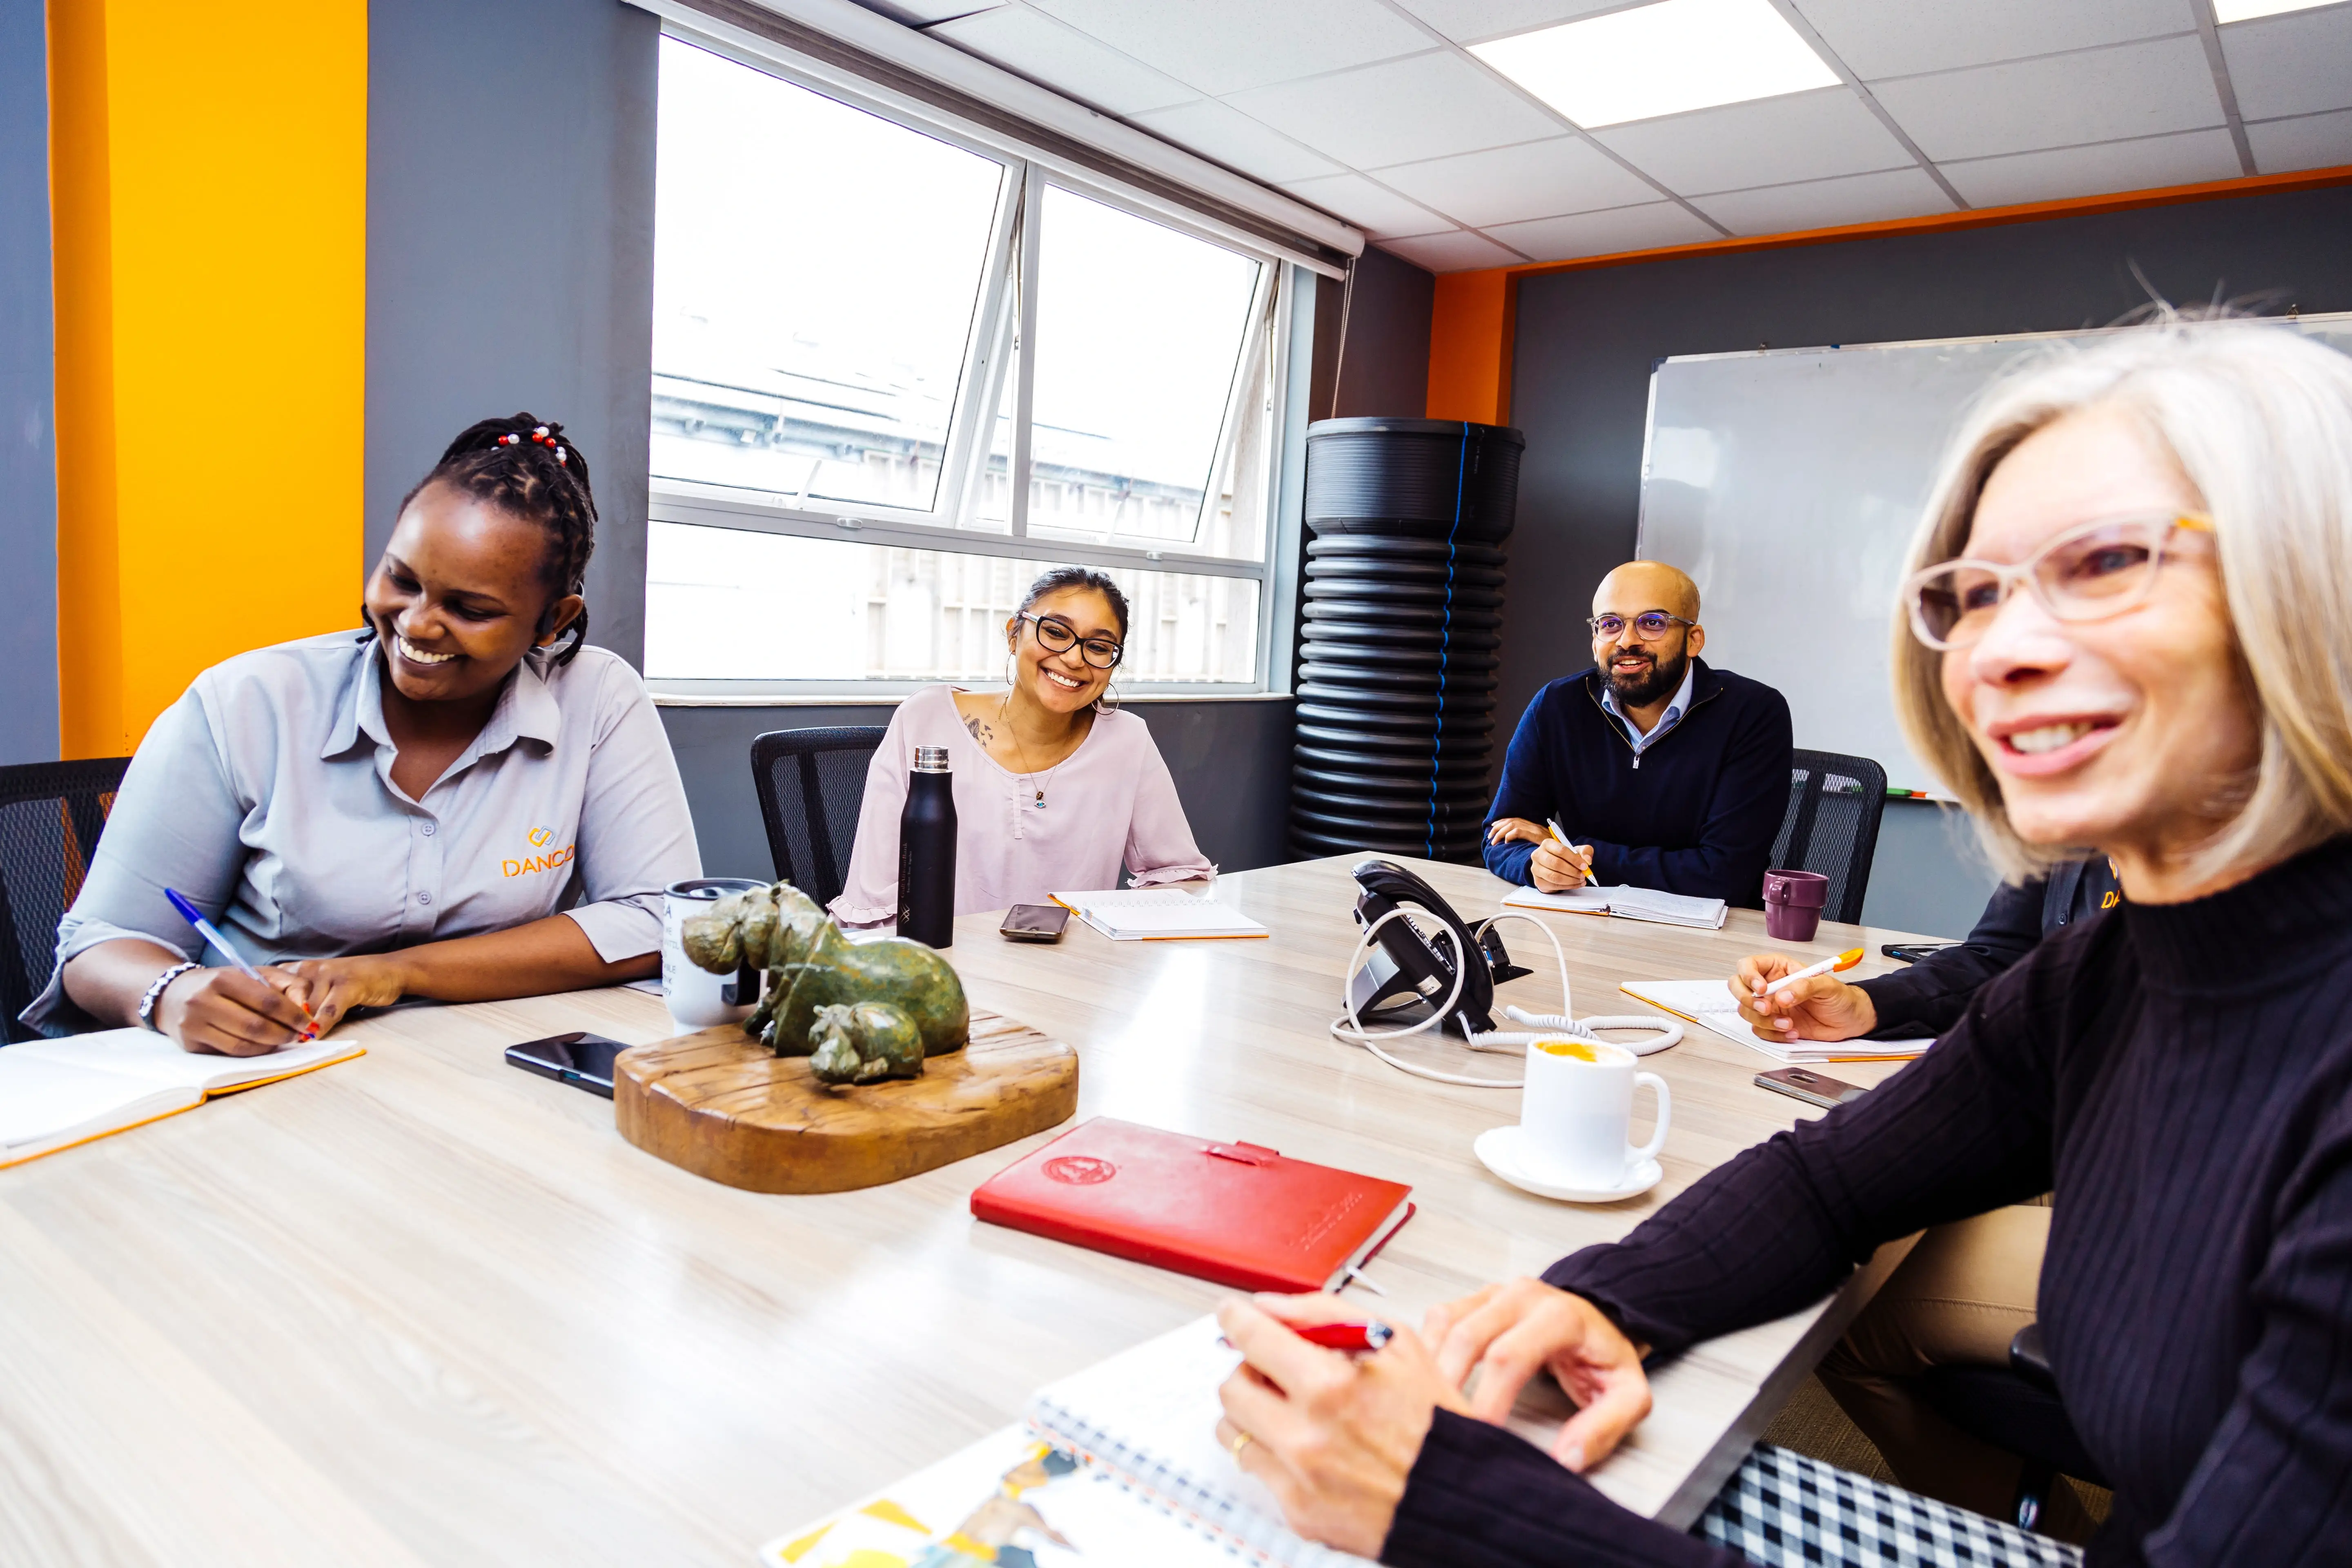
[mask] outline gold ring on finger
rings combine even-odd
[[[1251,1434],[1244,1432],[1238,1432],[1229,1444],[1229,1452],[1238,1465],[1243,1450],[1254,1440]]]

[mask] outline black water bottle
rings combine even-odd
[[[919,745],[899,826],[900,842],[898,934],[941,950],[951,944],[955,908],[957,823],[947,747]]]

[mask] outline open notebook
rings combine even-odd
[[[143,1029],[127,1028],[0,1047],[0,1166],[14,1164],[200,1105],[208,1098],[257,1086],[363,1055],[362,1047],[346,1041],[322,1041],[248,1058],[189,1053],[165,1036]]]
[[[1114,941],[1250,937],[1269,937],[1268,929],[1226,904],[1178,889],[1148,887],[1090,892],[1059,892],[1050,895],[1089,926]]]
[[[1725,924],[1727,906],[1723,900],[1683,895],[1628,886],[1585,887],[1549,894],[1529,888],[1517,888],[1501,901],[1507,907],[1551,911],[1602,915],[1717,930]]]
[[[1221,1411],[1217,1392],[1240,1358],[1222,1344],[1214,1319],[1202,1318],[1045,1387],[1028,1404],[1026,1426],[1002,1430],[863,1501],[765,1545],[760,1560],[772,1568],[880,1568],[886,1564],[1024,1561],[1046,1568],[1114,1563],[1119,1568],[1229,1568],[1236,1563],[1288,1568],[1370,1568],[1363,1559],[1303,1540],[1286,1527],[1273,1494],[1242,1470],[1213,1434]],[[1573,1409],[1555,1383],[1540,1375],[1529,1381],[1506,1426],[1547,1450]],[[925,1552],[944,1546],[966,1556]]]
[[[1831,1042],[1803,1040],[1782,1043],[1762,1040],[1739,1015],[1727,982],[1714,980],[1656,981],[1631,980],[1620,984],[1623,992],[1784,1063],[1806,1065],[1839,1061],[1906,1059],[1917,1057],[1934,1043],[1932,1038],[1862,1039]]]

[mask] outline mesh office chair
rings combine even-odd
[[[2100,1487],[2112,1485],[2083,1446],[2061,1402],[2036,1322],[2018,1331],[2010,1346],[2008,1367],[1948,1364],[1930,1368],[1918,1381],[1927,1401],[1946,1420],[1979,1440],[2018,1455],[2024,1462],[2012,1506],[2014,1521],[2026,1530],[2036,1529],[2057,1476],[2070,1476]]]
[[[0,767],[0,1037],[10,1043],[41,1037],[41,1033],[17,1018],[51,976],[59,921],[79,892],[130,758],[110,758]]]
[[[823,906],[841,893],[857,826],[868,763],[887,731],[882,726],[847,726],[771,731],[755,737],[751,749],[751,765],[776,876],[790,882]]]
[[[1885,773],[1877,763],[1857,756],[1799,750],[1793,752],[1790,798],[1769,865],[1778,869],[1800,869],[1822,874],[1829,879],[1828,896],[1822,913],[1822,920],[1852,923],[1860,920],[1885,798]]]

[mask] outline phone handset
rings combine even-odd
[[[1517,1088],[1524,1082],[1446,1073],[1400,1060],[1376,1043],[1449,1025],[1473,1050],[1515,1053],[1538,1038],[1573,1037],[1597,1039],[1594,1029],[1651,1029],[1660,1037],[1633,1050],[1644,1055],[1676,1044],[1684,1036],[1681,1024],[1647,1016],[1612,1016],[1574,1020],[1564,952],[1552,930],[1531,915],[1505,910],[1472,929],[1426,881],[1395,862],[1368,858],[1351,870],[1361,889],[1354,916],[1364,930],[1343,971],[1344,1014],[1328,1026],[1335,1037],[1361,1045],[1395,1068],[1433,1080],[1475,1087]],[[1504,1010],[1524,1031],[1496,1031],[1491,1013],[1495,984],[1533,973],[1512,963],[1495,925],[1510,919],[1526,921],[1544,934],[1553,948],[1562,995],[1561,1015],[1533,1015],[1511,1005]],[[1407,1005],[1415,1001],[1430,1005],[1429,1016],[1409,1026],[1376,1032],[1364,1029],[1360,1016],[1370,1008]],[[1409,911],[1417,909],[1435,922],[1428,933],[1413,923]]]

